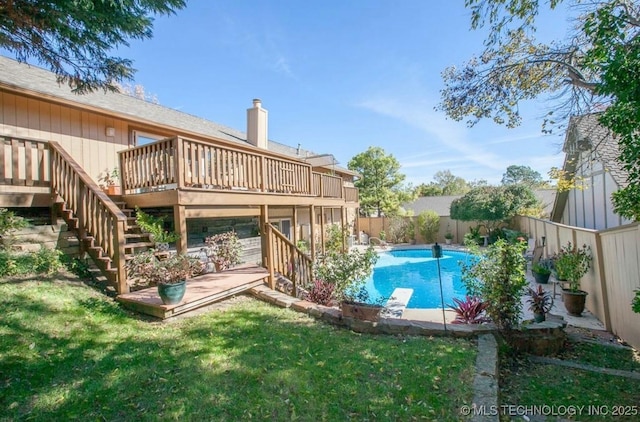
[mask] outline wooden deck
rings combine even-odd
[[[246,266],[215,273],[205,274],[188,280],[186,292],[182,302],[176,305],[164,305],[161,300],[155,287],[124,294],[118,296],[117,300],[127,307],[138,312],[164,319],[188,312],[243,292],[252,288],[263,284],[268,275],[268,271],[264,268],[257,266]]]

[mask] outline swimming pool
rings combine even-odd
[[[374,268],[372,276],[367,279],[365,287],[373,300],[391,297],[393,292],[396,288],[407,288],[414,290],[406,308],[441,308],[440,289],[438,275],[437,260],[432,258],[431,249],[412,249],[410,250],[396,250],[379,253],[379,258]],[[450,250],[443,250],[443,256],[440,260],[444,301],[445,306],[453,304],[452,297],[463,299],[466,295],[466,289],[462,282],[460,261],[465,262],[471,259],[471,254]]]

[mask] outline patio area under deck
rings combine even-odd
[[[187,281],[186,293],[182,301],[176,305],[164,305],[159,297],[156,286],[120,295],[117,298],[124,306],[135,311],[163,319],[185,313],[244,292],[254,287],[264,284],[269,274],[265,268],[253,265],[249,265],[220,272],[201,275]]]

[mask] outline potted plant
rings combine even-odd
[[[166,259],[160,260],[155,255],[153,250],[149,250],[134,256],[132,260],[127,263],[127,279],[130,284],[153,286],[157,286],[159,295],[163,303],[167,305],[172,305],[180,303],[184,296],[186,289],[186,280],[202,272],[202,263],[198,259],[182,254],[175,254]]]
[[[366,278],[370,276],[378,257],[373,248],[369,247],[365,252],[354,249],[346,253],[329,253],[323,257],[319,258],[314,266],[316,279],[333,285],[333,300],[340,304],[343,316],[372,321],[377,320],[382,307],[383,299],[376,301],[371,301],[368,292],[364,287]]]
[[[155,247],[157,251],[167,251],[169,248],[169,243],[174,242],[180,238],[180,235],[174,232],[165,230],[164,227],[164,219],[160,217],[155,217],[142,211],[139,207],[136,207],[136,223],[143,232],[149,233],[151,241],[155,242]]]
[[[446,244],[449,245],[450,245],[454,236],[453,235],[450,231],[447,231],[444,236]]]
[[[585,308],[586,297],[588,293],[580,289],[580,279],[589,271],[592,259],[590,247],[585,244],[579,248],[569,241],[566,246],[561,247],[561,250],[554,256],[554,265],[557,279],[561,281],[567,281],[568,288],[563,289],[562,295],[565,306],[570,315],[580,316]]]
[[[120,195],[121,193],[119,182],[119,172],[118,167],[114,167],[110,172],[107,168],[103,173],[98,180],[100,181],[99,187],[108,195]]]
[[[550,259],[540,259],[532,265],[531,271],[533,276],[537,283],[543,284],[547,284],[551,274],[551,269],[554,265]]]
[[[545,321],[546,315],[551,309],[554,303],[553,298],[550,292],[544,290],[541,285],[537,285],[536,289],[529,287],[527,293],[530,298],[526,300],[529,305],[529,310],[533,313],[535,322],[537,323]]]
[[[240,257],[242,250],[242,246],[237,235],[234,231],[230,231],[211,236],[206,238],[205,242],[207,246],[207,252],[209,260],[213,263],[218,272],[228,269],[233,265],[238,265],[241,261]]]

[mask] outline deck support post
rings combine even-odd
[[[348,248],[347,241],[345,234],[346,232],[345,230],[346,222],[345,207],[341,207],[340,210],[341,214],[341,218],[342,246],[342,252],[346,252]]]
[[[315,223],[316,219],[315,214],[315,209],[314,205],[310,205],[309,208],[310,233],[310,243],[311,259],[315,262],[316,253],[316,249],[315,234],[316,234]]]
[[[325,235],[324,218],[324,214],[325,208],[322,206],[320,206],[320,227],[321,233],[320,231],[321,249],[322,253],[324,256],[326,252],[325,249]]]
[[[292,240],[293,244],[297,247],[298,235],[298,221],[297,206],[293,206],[292,219],[293,233]]]
[[[187,253],[187,228],[186,219],[185,206],[179,205],[174,205],[174,219],[175,231],[180,234],[180,237],[176,243],[176,247],[178,254]]]
[[[261,205],[260,224],[262,251],[262,258],[263,266],[267,268],[269,273],[268,282],[269,288],[275,289],[275,278],[273,249],[271,227],[268,223],[269,219],[269,209],[268,205]]]

